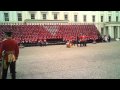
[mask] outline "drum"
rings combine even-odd
[[[70,43],[66,43],[66,46],[67,48],[71,48],[71,44]]]

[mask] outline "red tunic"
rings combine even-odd
[[[9,52],[10,51],[14,51],[15,53],[16,60],[18,58],[19,52],[19,48],[18,44],[15,40],[11,39],[8,39],[2,42],[1,51]],[[5,57],[5,59],[8,63],[8,54],[6,52]]]
[[[2,56],[1,45],[1,41],[0,43],[0,62],[1,60]]]
[[[81,42],[83,41],[83,37],[81,35],[79,38]]]
[[[0,49],[0,62],[2,59],[2,55],[1,46]]]
[[[87,37],[83,35],[84,36],[80,36],[80,41],[86,41]]]

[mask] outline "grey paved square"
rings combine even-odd
[[[17,73],[17,79],[120,79],[120,42],[114,41],[110,43],[102,43],[92,44],[88,44],[87,47],[80,47],[74,46],[71,48],[66,48],[66,46],[64,45],[59,45],[43,47],[29,47],[21,48],[20,50],[20,54],[19,58],[17,62],[17,69],[16,67]],[[10,78],[10,76],[8,73],[8,78]]]

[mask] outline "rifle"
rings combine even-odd
[[[5,68],[7,68],[6,60],[4,60],[5,54],[5,49],[2,53],[2,68],[7,69]],[[2,69],[2,70],[3,70],[4,69]]]

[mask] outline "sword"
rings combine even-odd
[[[2,79],[3,66],[3,57],[4,59],[3,53],[5,52],[2,52],[2,55],[0,63],[0,79]]]
[[[2,71],[4,67],[6,70],[7,67],[5,59],[4,61],[5,51],[3,51],[2,54]]]

